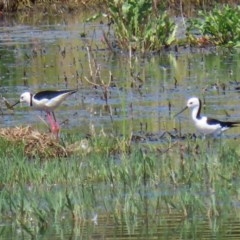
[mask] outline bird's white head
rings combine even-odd
[[[190,98],[187,102],[187,107],[191,109],[197,107],[201,106],[200,105],[200,101],[199,98],[195,97]]]
[[[29,92],[25,92],[21,94],[20,98],[20,102],[25,102],[29,104],[30,106],[31,104],[31,93]]]
[[[191,97],[193,98],[188,99],[187,104],[180,112],[175,115],[175,117],[182,113],[184,111],[189,108],[192,110],[192,116],[199,117],[200,117],[201,106],[201,102],[199,98],[195,97]]]

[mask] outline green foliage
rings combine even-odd
[[[107,2],[108,15],[114,24],[115,37],[119,47],[123,49],[128,49],[131,47],[133,50],[145,52],[146,51],[159,50],[163,47],[172,44],[175,40],[175,35],[176,27],[174,23],[167,14],[166,12],[159,12],[159,10],[153,8],[151,0],[139,0],[141,1],[129,0],[125,1],[121,0],[112,0]]]
[[[73,155],[66,159],[51,159],[44,161],[37,159],[30,161],[23,156],[23,146],[19,145],[17,151],[13,151],[16,147],[0,138],[0,146],[10,150],[2,152],[0,166],[2,173],[0,178],[1,182],[0,203],[1,221],[7,218],[31,236],[35,237],[41,232],[47,231],[53,221],[59,221],[63,216],[71,220],[91,222],[92,214],[113,214],[116,222],[123,222],[127,224],[129,233],[134,232],[135,224],[140,215],[150,219],[161,209],[161,213],[168,209],[186,216],[208,215],[209,217],[232,211],[231,199],[238,198],[239,185],[235,181],[240,177],[238,145],[238,141],[208,142],[198,139],[172,143],[170,142],[156,146],[145,144],[131,143],[131,139],[103,135],[93,137],[88,141],[91,149],[87,154]],[[75,140],[79,140],[77,134]]]
[[[209,40],[209,41],[215,45],[219,45],[238,46],[240,45],[240,6],[233,7],[228,5],[224,5],[223,7],[215,7],[211,12],[200,11],[199,13],[200,19],[195,19],[189,20],[189,26],[187,30],[189,34],[198,33]]]

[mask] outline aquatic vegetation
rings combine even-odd
[[[166,11],[162,11],[157,9],[153,7],[152,1],[148,0],[149,1],[135,1],[131,0],[125,1],[120,0],[118,1],[107,1],[107,15],[109,19],[110,23],[114,29],[114,39],[118,47],[122,49],[127,50],[131,49],[135,51],[140,51],[142,52],[158,50],[173,43],[175,40],[175,36],[176,26],[169,16]]]
[[[188,30],[189,38],[191,43],[195,43],[203,45],[211,44],[216,45],[239,46],[240,40],[240,7],[238,6],[233,7],[228,5],[221,6],[216,6],[213,10],[209,11],[199,11],[199,18],[193,18],[188,21],[189,25]],[[197,36],[200,35],[200,37]]]
[[[88,139],[92,150],[85,154],[73,154],[67,157],[48,158],[43,161],[39,157],[29,160],[24,154],[24,145],[20,143],[17,147],[10,144],[1,137],[0,142],[1,149],[7,149],[5,152],[1,151],[1,156],[0,168],[2,173],[0,178],[1,184],[0,200],[1,219],[7,218],[32,237],[41,232],[47,231],[52,222],[60,222],[68,220],[81,223],[97,224],[97,216],[111,213],[113,223],[125,222],[129,234],[134,233],[140,215],[153,221],[153,230],[159,215],[176,213],[184,219],[195,215],[212,217],[223,213],[230,208],[233,215],[232,205],[238,198],[238,185],[235,181],[239,176],[239,155],[236,149],[237,142],[220,141],[208,143],[200,139],[190,139],[172,142],[169,138],[165,143],[153,146],[147,143],[133,143],[130,138],[97,135]],[[76,136],[68,140],[73,142],[81,140]]]

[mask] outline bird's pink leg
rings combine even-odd
[[[53,131],[58,137],[58,135],[60,131],[60,126],[58,122],[57,123],[56,118],[54,112],[52,112],[53,119],[54,121],[54,126]]]
[[[60,127],[59,122],[58,124],[55,118],[54,113],[52,116],[51,113],[48,112],[47,115],[47,119],[49,123],[51,128],[51,132],[57,136],[57,138],[60,130]]]

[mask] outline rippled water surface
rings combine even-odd
[[[117,54],[112,52],[104,42],[103,31],[107,32],[108,28],[105,24],[91,23],[85,23],[86,16],[66,16],[61,18],[53,18],[47,17],[40,21],[35,21],[6,18],[2,19],[0,30],[0,94],[12,104],[19,99],[20,94],[25,91],[35,92],[47,89],[79,89],[77,93],[69,97],[55,113],[59,122],[64,122],[62,129],[63,133],[76,130],[83,135],[88,134],[93,127],[98,131],[113,132],[117,134],[122,134],[122,125],[127,126],[127,130],[135,133],[146,132],[157,134],[181,128],[182,133],[195,133],[188,111],[176,118],[171,117],[184,107],[188,98],[192,96],[198,96],[204,101],[203,113],[224,120],[240,120],[240,59],[239,50],[217,49],[213,48],[205,49],[179,48],[179,51],[172,51],[146,56],[132,55],[116,50]],[[53,239],[65,239],[74,236],[81,236],[83,240],[87,238],[104,239],[139,239],[147,234],[149,239],[224,239],[228,236],[237,237],[239,229],[239,221],[200,219],[184,219],[175,212],[171,214],[159,211],[147,224],[143,216],[130,223],[113,224],[113,214],[99,216],[98,221],[93,222],[94,212],[87,216],[84,222],[71,223],[60,220],[57,226],[53,225],[46,234]],[[34,110],[23,104],[16,107],[12,110],[8,109],[1,98],[0,128],[16,126],[31,125],[48,130],[40,118],[44,119],[45,114]],[[228,130],[226,134],[229,138],[239,137],[240,129]],[[196,229],[188,229],[189,221],[196,221]],[[223,232],[216,230],[220,221]],[[11,225],[6,224],[5,230],[10,232]],[[24,240],[24,235],[19,229],[19,234]]]

